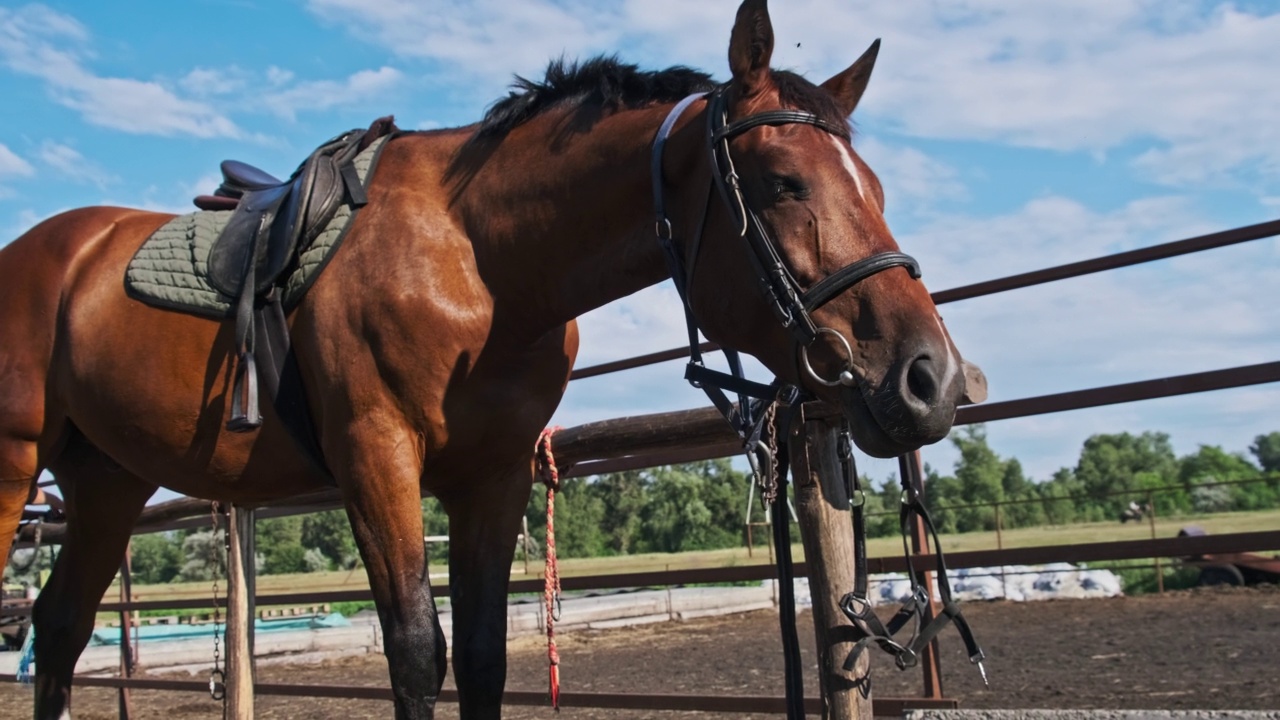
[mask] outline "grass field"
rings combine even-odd
[[[1146,521],[1139,523],[1106,522],[1005,530],[998,539],[995,531],[946,535],[941,538],[944,550],[951,552],[998,548],[1013,548],[1143,539],[1153,537],[1151,525]],[[768,548],[758,546],[751,558],[745,547],[674,554],[657,553],[595,558],[562,558],[559,564],[562,577],[767,564],[769,560]],[[1219,534],[1280,529],[1280,509],[1156,519],[1154,537],[1172,537],[1184,526],[1194,524],[1213,534]],[[368,586],[363,569],[350,571],[264,576],[257,577],[258,595],[364,589]],[[159,600],[209,598],[212,592],[211,582],[134,586],[135,600]],[[868,552],[874,557],[901,554],[901,540],[896,537],[871,539]],[[543,570],[541,562],[530,562],[527,575],[523,561],[517,560],[512,569],[512,579],[540,578]],[[442,551],[433,546],[432,572],[438,583],[446,582],[447,574]],[[797,544],[792,548],[796,560],[803,559],[803,548]],[[105,595],[109,599],[119,598],[115,586]],[[225,597],[225,582],[220,593]],[[756,535],[762,541],[763,531]]]

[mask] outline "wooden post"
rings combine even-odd
[[[1156,512],[1154,501],[1153,493],[1147,492],[1147,505],[1151,538],[1155,540],[1157,535],[1156,526]],[[1160,557],[1154,558],[1157,589],[1157,593],[1163,593],[1164,589],[1164,585],[1162,564]]]
[[[229,510],[227,571],[228,583],[226,647],[227,657],[226,684],[227,717],[231,720],[252,720],[254,716],[254,697],[252,657],[253,599],[253,555],[254,511],[232,505]]]
[[[522,517],[522,525],[521,542],[523,558],[524,573],[526,576],[530,574],[530,548],[531,544],[528,527],[528,520],[527,515]]]
[[[939,699],[943,697],[942,679],[939,656],[938,641],[936,637],[923,650],[920,657],[923,677],[923,691],[926,698]],[[919,451],[899,457],[900,472],[903,478],[908,480],[922,500],[926,500],[922,468]],[[921,518],[913,516],[911,544],[913,554],[927,553],[928,548],[928,530]],[[921,622],[925,625],[937,615],[933,574],[925,570],[922,574],[929,601],[926,613]]]
[[[125,609],[120,612],[121,643],[120,648],[120,677],[129,678],[133,676],[136,661],[133,652],[132,637],[132,611]],[[121,603],[127,605],[132,602],[131,583],[131,556],[130,549],[127,545],[120,569],[120,580],[119,593]],[[130,689],[122,686],[118,691],[118,716],[120,720],[131,720],[132,716],[131,710]]]
[[[808,403],[792,426],[790,448],[795,487],[796,508],[805,551],[813,609],[814,630],[817,642],[819,681],[823,702],[822,718],[830,720],[870,720],[872,713],[869,672],[870,664],[869,651],[856,652],[854,642],[850,640],[852,624],[839,608],[839,600],[854,587],[854,548],[850,502],[838,456],[838,415],[831,414],[834,409]]]
[[[1002,522],[1001,503],[997,501],[994,503],[995,523],[995,527],[997,543],[997,549],[1003,549],[1002,536]]]

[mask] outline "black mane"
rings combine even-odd
[[[640,107],[653,103],[673,103],[693,93],[712,90],[717,84],[708,74],[683,66],[674,66],[661,71],[642,70],[633,64],[623,63],[616,55],[595,57],[584,61],[568,61],[563,58],[550,61],[543,80],[537,81],[517,76],[507,97],[498,100],[488,109],[472,140],[479,141],[498,138],[543,112],[559,106],[578,107],[591,106],[611,110]],[[813,112],[833,127],[848,128],[847,121],[830,94],[796,74],[786,71],[773,71],[772,76],[784,105]]]

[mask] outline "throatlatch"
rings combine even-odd
[[[876,253],[836,271],[807,290],[801,289],[761,220],[747,202],[728,147],[731,139],[755,127],[802,123],[836,134],[840,132],[810,112],[789,109],[763,112],[728,122],[727,85],[686,97],[671,110],[655,135],[651,156],[656,236],[684,310],[691,354],[684,378],[706,394],[740,437],[757,482],[771,502],[779,579],[780,619],[784,652],[788,720],[804,718],[802,671],[794,619],[795,610],[786,485],[789,461],[785,438],[802,396],[800,389],[777,379],[767,385],[745,379],[739,354],[731,348],[723,348],[731,373],[706,368],[699,345],[699,330],[689,302],[689,292],[710,207],[711,188],[688,249],[676,247],[673,225],[665,210],[662,164],[665,145],[677,120],[695,101],[707,97],[707,141],[712,179],[744,244],[766,302],[783,327],[790,331],[809,375],[826,385],[850,384],[853,375],[846,369],[835,382],[818,377],[808,364],[807,349],[821,334],[838,332],[815,324],[811,313],[855,284],[889,268],[902,267],[916,280],[922,275],[913,257],[897,252]],[[855,587],[839,604],[861,636],[860,647],[873,643],[894,655],[900,669],[915,666],[920,652],[950,621],[955,623],[986,683],[983,655],[951,594],[942,553],[932,520],[905,474],[900,518],[913,596],[886,625],[877,618],[867,598],[867,564],[864,508],[865,499],[852,457],[852,443],[847,420],[843,420],[840,457],[853,507],[856,564]],[[933,537],[942,614],[930,618],[930,604],[921,573],[912,566],[906,538],[912,516],[920,517]],[[913,617],[916,621],[911,638],[904,644],[892,639]],[[737,394],[737,402],[730,401],[728,393]]]

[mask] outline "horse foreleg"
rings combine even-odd
[[[380,453],[357,444],[347,472],[339,473],[339,481],[357,545],[365,564],[383,630],[385,652],[388,662],[397,720],[423,720],[433,718],[435,704],[446,673],[445,641],[431,592],[424,543],[418,459],[411,449],[413,443],[404,443]]]
[[[509,580],[521,518],[528,503],[532,472],[529,460],[525,458],[513,471],[493,485],[479,485],[468,503],[453,502],[450,511],[450,584],[453,613],[453,661],[460,702],[460,717],[464,720],[486,720],[500,718],[506,673],[507,608]]]
[[[77,660],[92,634],[96,610],[103,595],[117,573],[135,523],[155,487],[116,467],[108,470],[105,456],[85,443],[64,453],[52,467],[64,496],[67,514],[66,536],[51,575],[34,605],[32,618],[35,635],[35,720],[58,720],[69,716],[72,677]]]

